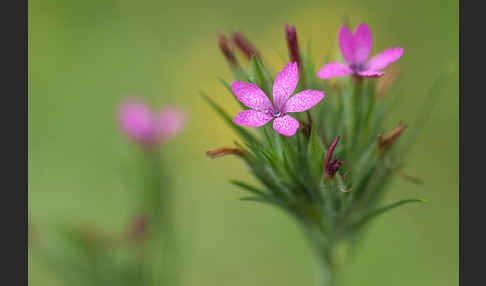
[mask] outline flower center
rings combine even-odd
[[[278,111],[273,111],[272,114],[273,117],[276,118],[281,116],[282,114],[282,112]]]
[[[267,108],[263,109],[255,108],[255,110],[260,111],[266,114],[270,114],[272,117],[276,118],[280,117],[284,115],[284,113],[276,109],[275,110],[272,108]]]
[[[359,72],[363,71],[364,67],[365,67],[363,63],[353,63],[355,64],[351,64],[350,67],[354,72]]]

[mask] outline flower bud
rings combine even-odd
[[[249,61],[251,59],[252,55],[259,58],[260,57],[259,53],[251,43],[244,37],[242,33],[237,32],[233,34],[232,39],[233,41],[245,55]]]
[[[231,65],[235,67],[238,65],[237,60],[233,52],[233,50],[229,42],[223,33],[219,33],[218,39],[219,37],[219,45],[220,49],[227,60],[230,64]]]
[[[340,166],[344,164],[345,163],[336,159],[332,159],[332,156],[335,148],[340,139],[339,135],[334,141],[328,150],[326,156],[324,164],[324,176],[327,178],[333,178],[338,170],[339,170]]]
[[[289,52],[289,56],[291,61],[293,62],[297,62],[298,66],[299,66],[299,70],[303,70],[301,68],[301,59],[299,51],[297,36],[295,26],[290,26],[286,23],[286,36]]]
[[[236,148],[223,147],[221,148],[220,148],[209,150],[206,151],[207,156],[208,156],[214,159],[215,158],[224,157],[222,156],[231,155],[236,155],[242,157],[244,157],[244,153],[240,150]]]
[[[400,135],[406,128],[408,126],[401,124],[403,123],[399,123],[397,127],[393,130],[385,137],[384,136],[384,139],[382,134],[378,134],[378,151],[383,151],[391,146],[397,139]]]

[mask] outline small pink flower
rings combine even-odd
[[[122,102],[118,112],[118,118],[122,131],[131,139],[147,147],[151,147],[164,142],[178,134],[185,124],[186,118],[182,110],[175,106],[168,106],[154,113],[140,98],[130,98]]]
[[[367,62],[372,46],[372,36],[369,28],[366,24],[362,23],[355,29],[354,35],[344,24],[339,31],[339,44],[343,57],[347,64],[337,63],[329,63],[323,66],[317,75],[322,79],[327,79],[338,76],[344,76],[352,74],[364,77],[379,77],[385,73],[378,71],[383,69],[400,58],[403,53],[403,48],[399,47],[387,49]]]
[[[299,126],[298,120],[286,114],[290,112],[302,112],[311,108],[319,102],[324,96],[324,92],[313,90],[304,90],[292,96],[298,82],[298,64],[295,62],[290,62],[285,67],[276,77],[273,86],[273,104],[261,89],[254,84],[236,81],[232,83],[231,88],[240,102],[252,109],[240,111],[233,121],[241,126],[258,127],[263,126],[274,118],[273,128],[282,135],[289,136],[294,135]]]

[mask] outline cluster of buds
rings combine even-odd
[[[338,30],[338,41],[345,63],[332,62],[324,64],[316,73],[310,58],[299,50],[296,28],[286,24],[285,29],[290,61],[274,78],[262,61],[262,57],[248,40],[239,33],[233,35],[232,42],[243,51],[249,61],[249,69],[240,68],[228,40],[221,34],[219,39],[221,51],[232,67],[238,67],[238,72],[233,72],[233,82],[227,86],[242,109],[236,116],[229,115],[213,99],[206,97],[208,102],[240,136],[242,143],[235,142],[235,147],[225,147],[207,151],[207,155],[213,158],[234,154],[244,161],[261,186],[257,187],[240,181],[230,181],[252,194],[240,199],[276,205],[294,217],[303,227],[318,257],[326,269],[323,281],[331,281],[329,274],[337,262],[335,245],[350,245],[373,217],[402,204],[421,201],[414,199],[407,199],[383,206],[379,205],[401,158],[399,148],[390,148],[396,144],[405,127],[401,124],[387,136],[382,135],[385,110],[382,100],[377,101],[377,97],[383,97],[395,80],[397,75],[377,86],[376,79],[385,75],[384,69],[403,55],[403,49],[399,47],[389,48],[368,60],[372,46],[371,30],[362,22],[353,33],[344,25]],[[328,89],[327,78],[351,76],[340,80],[344,82],[333,90]],[[249,131],[247,127],[255,128],[256,133]]]

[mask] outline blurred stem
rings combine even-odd
[[[316,276],[315,285],[318,286],[336,286],[336,280],[337,276],[336,269],[333,257],[333,239],[328,234],[326,237],[322,229],[316,222],[307,223],[303,222],[303,228],[311,248],[314,259],[315,271]]]
[[[175,242],[171,208],[171,194],[166,186],[168,185],[168,180],[162,168],[160,156],[158,152],[155,151],[147,154],[149,178],[147,178],[146,194],[143,206],[149,215],[149,226],[147,240],[142,251],[143,271],[144,280],[147,281],[147,285],[158,285],[162,283],[165,285],[175,285],[175,265],[174,256],[171,252],[175,247]]]

